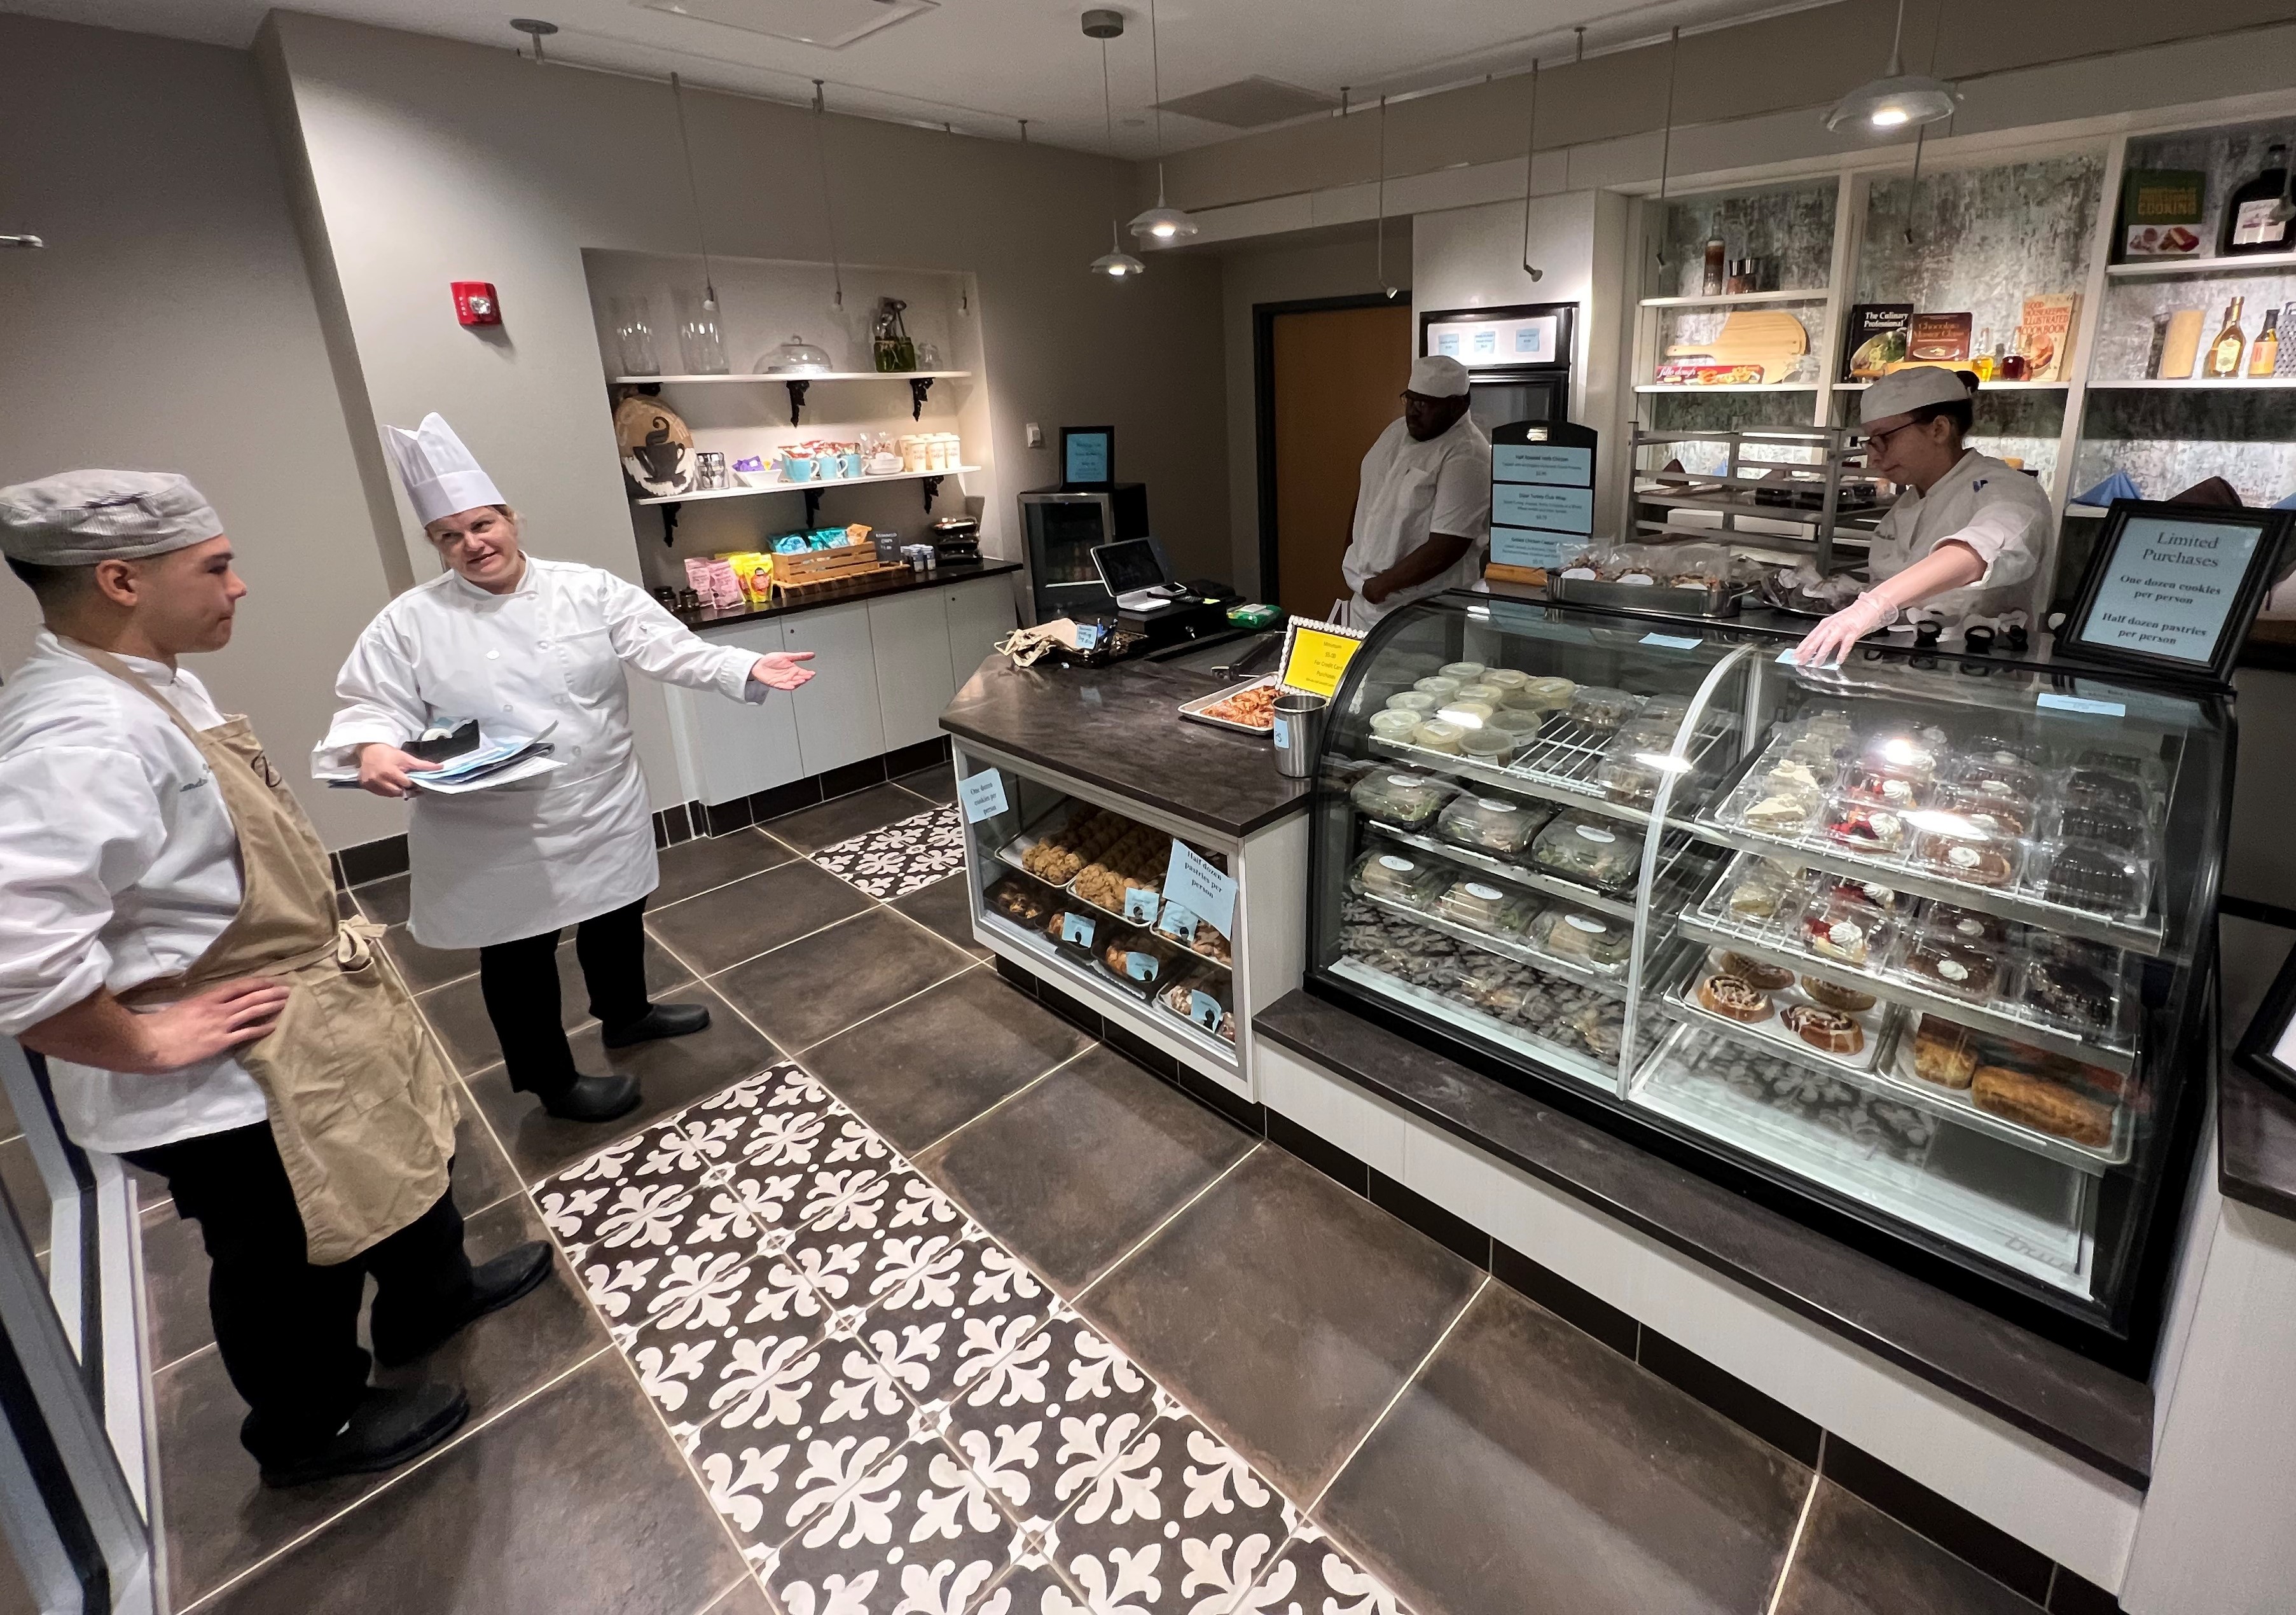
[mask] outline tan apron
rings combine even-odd
[[[230,716],[217,729],[197,730],[131,668],[102,651],[74,644],[75,652],[152,698],[200,750],[218,783],[239,846],[243,890],[240,910],[188,971],[138,985],[119,997],[131,1008],[168,1002],[224,981],[256,975],[285,981],[291,993],[274,1031],[233,1053],[265,1093],[271,1128],[305,1226],[308,1259],[317,1266],[340,1264],[415,1220],[447,1192],[457,1108],[445,1061],[379,940],[382,929],[363,920],[340,921],[324,848],[243,716]]]

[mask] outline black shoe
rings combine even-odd
[[[688,1035],[708,1029],[711,1021],[708,1008],[699,1004],[656,1004],[644,1016],[620,1027],[602,1031],[605,1047],[618,1049],[654,1039]]]
[[[275,1488],[300,1486],[347,1475],[377,1472],[395,1468],[438,1445],[461,1426],[469,1414],[468,1398],[461,1387],[434,1381],[405,1388],[368,1387],[343,1429],[312,1455],[291,1463],[262,1466],[262,1483]]]
[[[563,1090],[540,1096],[543,1107],[553,1118],[596,1124],[612,1120],[631,1111],[639,1104],[642,1095],[637,1079],[626,1075],[600,1077],[579,1076]]]
[[[512,1303],[535,1290],[552,1271],[554,1248],[545,1242],[529,1242],[473,1268],[473,1294],[465,1310],[432,1330],[423,1338],[407,1341],[376,1340],[374,1357],[385,1368],[395,1368],[426,1356],[473,1321]]]

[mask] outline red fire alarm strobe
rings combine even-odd
[[[491,283],[476,282],[458,282],[450,283],[458,323],[465,326],[496,325],[501,324],[501,315],[495,288]]]

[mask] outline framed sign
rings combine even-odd
[[[1564,302],[1423,311],[1419,317],[1419,354],[1425,357],[1456,357],[1483,380],[1482,373],[1530,367],[1564,366],[1572,363],[1577,303]]]
[[[1561,567],[1587,545],[1594,527],[1594,488],[1598,434],[1590,427],[1561,421],[1513,422],[1493,430],[1490,545],[1486,577],[1502,581],[1539,585],[1549,570]]]
[[[1105,491],[1114,488],[1115,433],[1112,426],[1062,427],[1062,488],[1066,491]]]
[[[2263,1002],[2242,1036],[2234,1058],[2239,1065],[2292,1097],[2296,1097],[2296,951],[2292,951],[2276,976]]]
[[[2228,683],[2246,635],[2277,574],[2296,512],[2198,506],[2133,500],[2114,502],[2055,643],[2088,660]]]
[[[1295,616],[1289,620],[1278,678],[1279,688],[1289,693],[1317,695],[1328,701],[1335,698],[1343,672],[1365,637],[1365,631]]]

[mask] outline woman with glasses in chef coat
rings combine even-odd
[[[337,677],[340,709],[314,758],[318,769],[357,767],[359,785],[381,797],[414,799],[409,830],[412,937],[427,947],[479,950],[481,990],[512,1088],[534,1093],[548,1114],[570,1120],[610,1121],[641,1103],[635,1078],[578,1072],[562,1027],[555,954],[561,930],[570,923],[590,1004],[608,1049],[700,1031],[709,1024],[703,1005],[651,1003],[644,979],[642,909],[659,880],[649,798],[629,726],[625,669],[750,702],[807,683],[808,652],[757,654],[700,639],[637,586],[602,569],[526,554],[519,519],[443,418],[432,413],[413,431],[390,427],[387,438],[403,484],[446,570],[391,601],[362,634]],[[421,775],[436,767],[403,749],[434,726],[476,718],[488,742],[547,734],[554,768],[456,795],[422,791]]]

